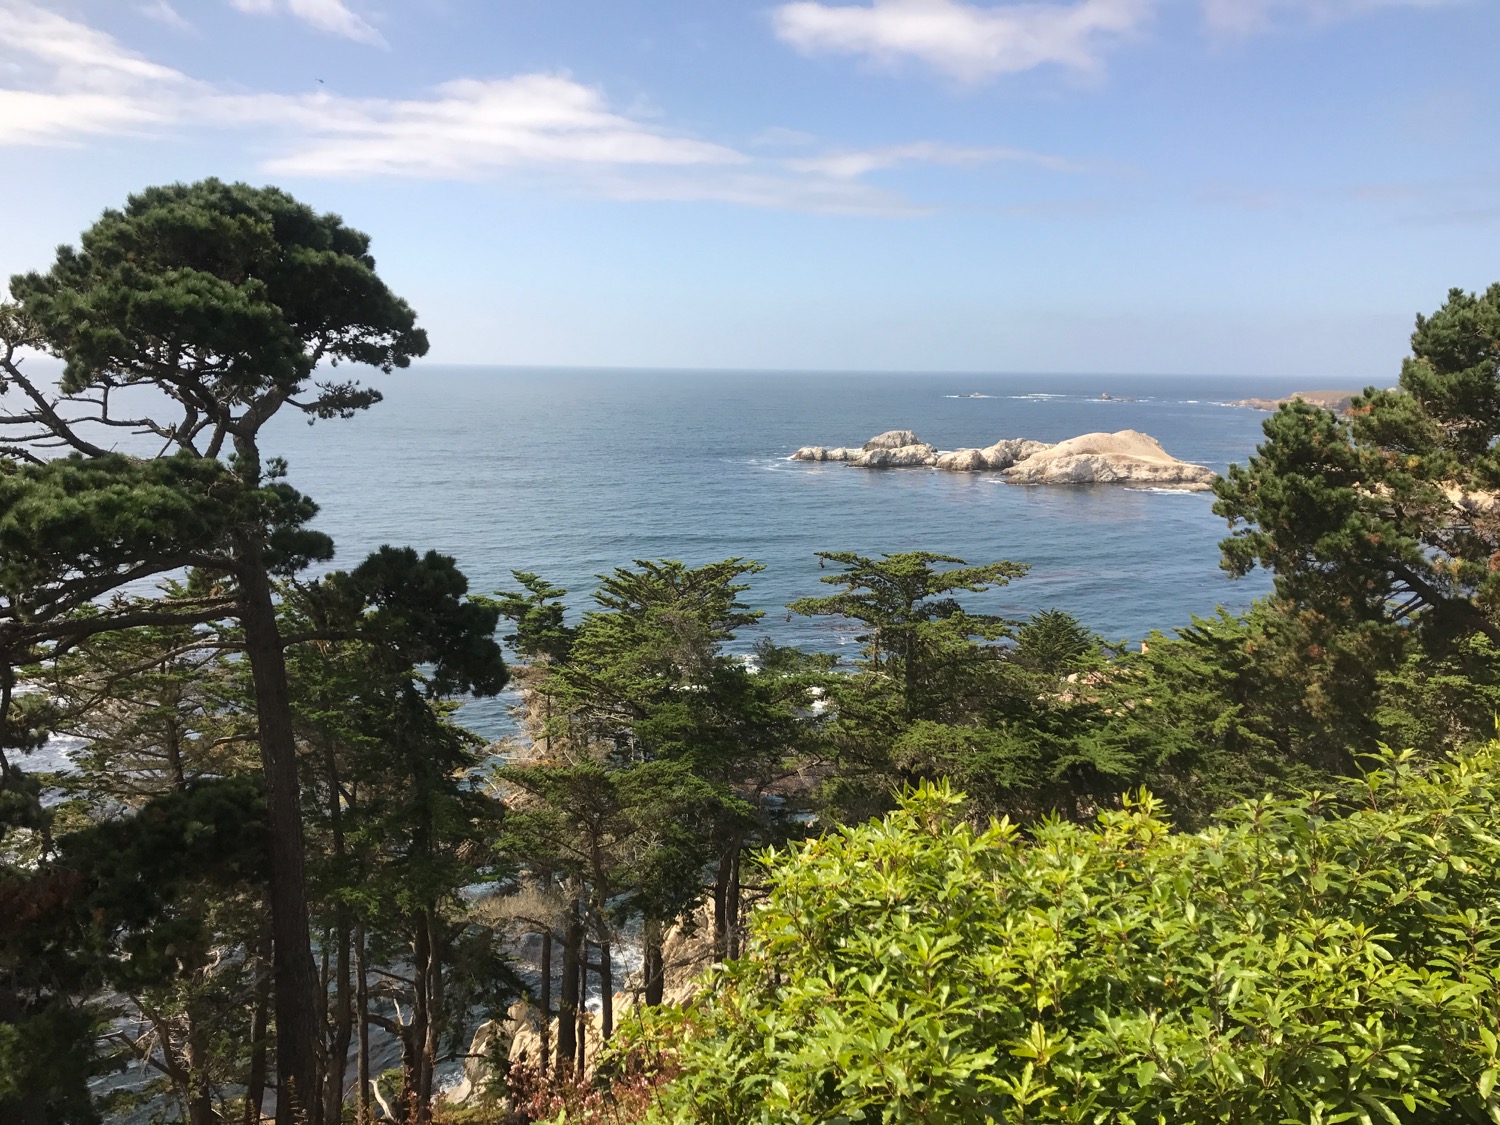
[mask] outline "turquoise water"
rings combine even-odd
[[[279,418],[264,448],[288,456],[290,481],[323,505],[316,524],[336,538],[339,565],[351,566],[383,542],[438,550],[456,557],[478,593],[507,586],[511,570],[534,570],[573,591],[569,602],[582,609],[598,574],[636,559],[670,557],[697,564],[738,555],[766,564],[746,599],[767,616],[741,639],[747,647],[758,637],[831,651],[852,645],[852,634],[825,619],[786,618],[786,602],[822,590],[815,550],[893,552],[928,548],[976,562],[1007,559],[1031,564],[1029,576],[978,600],[986,610],[1019,615],[1050,606],[1066,609],[1108,639],[1125,640],[1181,624],[1222,604],[1239,610],[1270,587],[1263,575],[1232,581],[1219,570],[1217,545],[1228,529],[1211,511],[1212,496],[1099,486],[1015,487],[995,475],[911,470],[874,471],[785,461],[800,444],[857,445],[881,430],[909,427],[941,449],[987,445],[1004,436],[1054,441],[1096,430],[1138,429],[1156,437],[1171,454],[1220,469],[1253,453],[1264,414],[1220,405],[1227,399],[1288,393],[1295,385],[1268,379],[648,372],[429,367],[376,378],[387,400],[357,419],[307,425]],[[507,730],[504,699],[470,704],[464,720],[487,736]],[[1101,391],[1136,402],[1100,401]]]

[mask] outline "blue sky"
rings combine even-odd
[[[949,0],[589,0],[0,0],[0,274],[42,266],[102,210],[147,184],[212,176],[276,184],[372,233],[383,276],[419,310],[439,362],[812,369],[1295,375],[1317,385],[1393,382],[1415,312],[1435,309],[1450,286],[1478,288],[1500,279],[1500,4],[1492,0],[1040,0],[1027,4]]]

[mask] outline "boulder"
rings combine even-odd
[[[921,444],[914,432],[909,430],[891,430],[875,436],[868,440],[862,448],[866,451],[881,449],[896,449]]]
[[[853,448],[839,447],[831,449],[819,446],[808,446],[797,449],[788,459],[794,461],[819,462],[845,462],[850,461],[862,454],[863,450]]]
[[[1003,470],[1038,453],[1052,448],[1052,444],[1023,438],[1003,439],[980,451],[985,459],[987,469]]]
[[[1171,457],[1151,436],[1132,430],[1125,430],[1114,433],[1092,433],[1073,438],[1033,454],[1004,470],[1008,479],[1018,483],[1127,483],[1150,484],[1192,490],[1206,490],[1215,477],[1213,470]]]
[[[983,471],[991,468],[982,449],[966,448],[942,454],[937,458],[935,465],[938,469],[962,472]]]
[[[866,447],[865,451],[849,463],[860,467],[875,468],[918,467],[935,465],[937,458],[937,450],[931,445],[924,443],[915,443],[894,447]]]

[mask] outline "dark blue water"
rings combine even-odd
[[[335,537],[343,567],[385,542],[454,555],[479,593],[506,587],[510,570],[534,570],[573,591],[570,602],[583,609],[597,574],[638,559],[670,557],[696,564],[739,555],[765,564],[746,599],[767,616],[743,643],[762,635],[808,648],[836,649],[853,638],[826,619],[785,618],[791,599],[825,591],[814,551],[896,552],[927,548],[977,562],[1008,559],[1031,565],[1029,576],[979,600],[986,610],[1021,615],[1040,608],[1063,607],[1110,640],[1138,639],[1152,629],[1179,626],[1221,604],[1240,610],[1269,587],[1263,575],[1235,581],[1221,573],[1217,544],[1227,531],[1207,494],[1131,490],[1117,486],[1015,486],[992,474],[959,474],[922,469],[874,471],[785,461],[800,444],[855,445],[888,428],[910,428],[941,449],[987,445],[1004,436],[1056,441],[1085,432],[1137,429],[1156,437],[1171,454],[1220,469],[1254,451],[1264,414],[1220,405],[1225,399],[1288,393],[1293,384],[1264,379],[723,373],[427,368],[375,379],[387,401],[354,420],[316,424],[279,419],[265,449],[288,456],[291,481],[323,505],[317,524]],[[503,700],[467,706],[464,721],[487,735],[507,728]],[[1101,391],[1137,402],[1099,401]],[[979,391],[990,398],[949,397]]]

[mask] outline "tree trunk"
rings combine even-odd
[[[272,963],[272,944],[269,928],[263,925],[261,947],[258,953],[261,969],[255,988],[251,1021],[251,1056],[247,1079],[243,1118],[243,1125],[260,1125],[267,1073],[267,1046],[269,1031],[269,1012],[271,1001],[271,977],[267,971]]]
[[[738,914],[738,891],[735,874],[741,837],[736,833],[725,844],[718,859],[713,888],[714,911],[713,940],[715,960],[721,962],[731,957],[731,931]]]
[[[741,933],[740,926],[742,893],[740,879],[742,849],[740,845],[740,837],[736,834],[731,860],[729,886],[726,893],[726,901],[728,928],[728,956],[732,959],[739,958],[741,951]]]
[[[614,1023],[613,1000],[613,981],[610,940],[600,941],[600,955],[598,965],[598,971],[601,993],[601,1043],[607,1043],[612,1034]]]
[[[355,987],[356,1025],[358,1037],[358,1053],[357,1076],[359,1089],[356,1101],[356,1125],[369,1125],[371,1118],[370,1105],[371,1081],[369,1036],[367,1018],[369,1010],[368,983],[366,967],[366,938],[364,926],[361,922],[355,929]]]
[[[587,1013],[588,948],[589,942],[581,927],[580,952],[578,963],[578,1001],[576,1007],[576,1056],[574,1072],[581,1080],[585,1075],[587,1063],[587,1040],[588,1036]]]
[[[334,967],[333,1008],[329,1039],[328,1063],[324,1081],[324,1120],[327,1125],[338,1125],[341,1120],[349,1048],[352,1035],[353,1018],[350,973],[352,925],[348,906],[342,903],[336,908],[332,942],[334,949]],[[333,746],[329,744],[325,749],[326,781],[328,788],[328,812],[330,819],[333,860],[337,869],[341,869],[345,851],[342,818],[340,778]]]
[[[560,1002],[558,1016],[557,1075],[565,1078],[572,1070],[577,1049],[577,1027],[580,996],[579,982],[582,944],[584,936],[582,922],[578,915],[578,905],[576,899],[569,905],[567,925],[563,940]]]
[[[187,1082],[187,1109],[188,1125],[216,1125],[221,1120],[214,1107],[212,1095],[205,1071],[208,1060],[208,1052],[201,1024],[189,1006],[186,1014],[186,1030],[184,1058]]]
[[[663,938],[661,920],[647,917],[643,923],[643,956],[644,1000],[647,1005],[658,1006],[663,1003],[664,987]]]
[[[324,1121],[329,1125],[337,1125],[341,1118],[347,1067],[347,1060],[353,1029],[353,1001],[350,978],[351,942],[347,907],[341,906],[337,909],[334,939],[336,949],[335,958],[334,1007],[329,1046],[329,1055],[325,1083]]]
[[[276,1125],[321,1125],[318,1072],[318,1012],[317,979],[312,955],[304,875],[304,844],[297,771],[297,759],[284,654],[269,579],[259,543],[245,537],[239,544],[240,613],[247,659],[254,686],[270,833],[270,900],[273,940],[278,1091]]]
[[[552,957],[553,935],[550,929],[543,932],[540,960],[541,986],[540,996],[541,1018],[541,1045],[539,1067],[542,1074],[546,1075],[550,1068],[552,1004]]]
[[[413,1055],[407,1080],[408,1120],[419,1125],[427,1120],[430,1107],[430,1061],[427,1054],[431,1017],[430,1004],[430,931],[424,911],[419,911],[413,919],[413,977],[413,1011],[409,1034]]]

